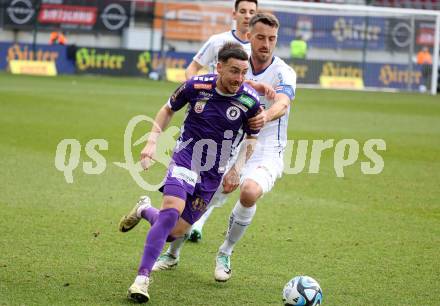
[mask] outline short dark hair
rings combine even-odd
[[[279,21],[276,16],[270,13],[257,13],[250,19],[249,23],[249,27],[252,28],[256,23],[260,22],[271,27],[278,28],[280,27],[280,25]]]
[[[238,7],[240,3],[241,2],[250,2],[255,3],[255,4],[258,9],[258,0],[236,0],[234,6],[236,12],[238,8]]]
[[[218,61],[220,62],[224,62],[228,61],[228,59],[232,58],[240,60],[244,60],[247,61],[248,59],[248,55],[244,49],[243,48],[241,44],[233,42],[226,42],[221,48],[218,53]]]

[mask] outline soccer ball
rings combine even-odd
[[[322,291],[317,281],[312,278],[308,276],[296,276],[288,282],[285,286],[283,290],[283,301],[285,306],[312,306],[321,305],[322,301]]]

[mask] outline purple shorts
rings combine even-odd
[[[200,178],[201,182],[197,182],[197,178],[192,177],[191,171],[175,165],[169,168],[164,184],[159,190],[165,195],[178,197],[185,201],[185,207],[181,215],[182,218],[191,225],[195,223],[203,214],[206,210],[208,205],[217,189],[221,181],[221,177],[213,179],[212,177],[208,178],[203,176]],[[209,185],[209,189],[205,187]]]

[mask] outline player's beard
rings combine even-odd
[[[270,50],[265,50],[265,52],[264,53],[260,51],[257,54],[256,52],[256,56],[252,58],[259,64],[266,64],[272,57],[273,52],[268,51]]]
[[[223,77],[220,77],[220,82],[222,87],[226,94],[236,94],[239,89],[241,85],[240,82],[228,81],[224,82]],[[236,87],[233,86],[235,85]],[[237,89],[234,89],[235,88]]]

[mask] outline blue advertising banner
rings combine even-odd
[[[276,12],[276,16],[279,18],[281,25],[278,40],[280,44],[288,44],[295,38],[300,36],[308,42],[309,46],[319,48],[346,49],[358,49],[381,50],[385,49],[385,43],[386,19],[373,17],[341,16],[302,15],[291,13]]]
[[[406,90],[417,91],[420,85],[424,85],[430,88],[430,84],[427,84],[427,80],[424,79],[421,67],[416,65],[410,70],[407,65],[395,64],[376,64],[368,64],[364,74],[364,80],[365,86],[369,87],[390,88],[402,90]]]
[[[96,74],[122,76],[150,76],[154,73],[161,75],[165,73],[166,68],[184,69],[191,62],[193,54],[178,52],[163,52],[165,53],[137,50],[115,49],[82,47],[78,47],[76,51],[76,72],[80,74]]]
[[[407,65],[401,64],[369,63],[362,65],[362,63],[356,62],[330,61],[316,60],[296,60],[291,65],[297,73],[297,80],[298,84],[303,84],[320,85],[320,77],[335,77],[362,78],[365,87],[376,88],[382,88],[404,90],[417,91],[420,85],[424,85],[429,88],[428,80],[424,79],[421,67],[414,65],[411,70]]]
[[[68,47],[59,45],[43,45],[37,44],[34,51],[32,44],[14,43],[10,43],[0,42],[0,70],[5,70],[8,66],[9,60],[27,60],[50,61],[54,61],[56,65],[57,71],[60,74],[73,74],[75,71],[75,67],[74,60],[68,58],[68,53],[67,51]]]
[[[183,52],[166,52],[162,54],[156,52],[119,49],[112,49],[81,47],[77,47],[75,52],[68,51],[69,47],[56,45],[37,45],[34,52],[31,44],[0,43],[0,70],[6,70],[9,60],[31,60],[54,61],[59,74],[70,74],[75,73],[84,74],[96,74],[122,76],[149,76],[153,73],[162,74],[166,68],[185,69],[191,61],[194,54]],[[365,87],[388,88],[402,90],[418,90],[420,85],[430,86],[423,77],[422,68],[416,65],[409,69],[408,65],[400,64],[368,63],[364,64],[357,62],[329,61],[319,60],[296,60],[291,64],[297,73],[297,84],[311,84],[320,85],[320,77],[337,77],[362,78],[364,83]]]

